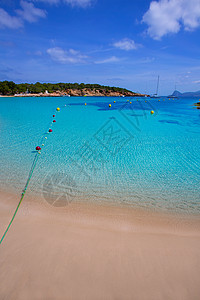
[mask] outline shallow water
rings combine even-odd
[[[14,192],[20,195],[25,185],[35,154],[35,147],[45,142],[28,188],[27,194],[41,196],[51,204],[61,206],[74,200],[83,201],[113,201],[146,208],[188,213],[200,213],[200,173],[199,169],[200,161],[200,111],[191,106],[199,99],[170,99],[164,98],[148,100],[141,98],[124,98],[70,97],[52,98],[0,98],[0,167],[1,171],[0,184],[0,189]],[[56,123],[52,124],[52,116],[56,113]],[[53,133],[47,133],[49,128],[53,128]],[[57,107],[61,107],[60,112],[56,112]],[[155,113],[151,114],[152,109]],[[108,106],[109,102],[112,106]]]

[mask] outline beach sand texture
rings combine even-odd
[[[27,197],[24,201],[12,226],[0,247],[0,299],[127,299],[174,299],[178,300],[189,299],[199,299],[200,291],[200,221],[198,217],[184,216],[171,216],[131,209],[127,207],[107,206],[72,203],[65,208],[56,209],[44,203],[31,200]],[[2,235],[14,211],[18,200],[16,196],[1,193],[0,202],[0,230]]]

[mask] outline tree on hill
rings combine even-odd
[[[57,91],[67,91],[68,89],[77,90],[89,89],[94,90],[98,90],[103,93],[104,92],[109,93],[110,91],[123,93],[126,92],[131,92],[129,90],[117,87],[113,87],[105,86],[97,84],[88,84],[80,83],[82,84],[74,83],[44,83],[36,82],[35,84],[31,83],[24,83],[16,84],[12,81],[1,81],[0,84],[0,94],[3,95],[13,95],[16,93],[25,93],[28,89],[29,93],[37,93],[35,94],[43,93],[47,90],[49,93]]]

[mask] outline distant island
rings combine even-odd
[[[172,95],[168,96],[168,97],[172,96],[173,97],[183,98],[190,97],[200,97],[200,91],[192,92],[186,92],[182,93],[176,90],[175,90]]]
[[[52,96],[56,97],[65,96],[114,96],[144,97],[149,95],[133,92],[124,88],[105,86],[97,84],[88,84],[80,83],[82,84],[74,83],[44,83],[36,82],[35,84],[29,83],[23,83],[17,84],[12,81],[0,81],[0,95],[5,96],[11,96],[22,97],[26,96],[45,97]]]

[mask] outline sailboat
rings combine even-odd
[[[167,98],[178,99],[178,96],[170,95],[168,96],[167,97]]]
[[[158,95],[159,81],[159,75],[158,77],[157,84],[156,93],[150,96],[150,98],[159,98]]]

